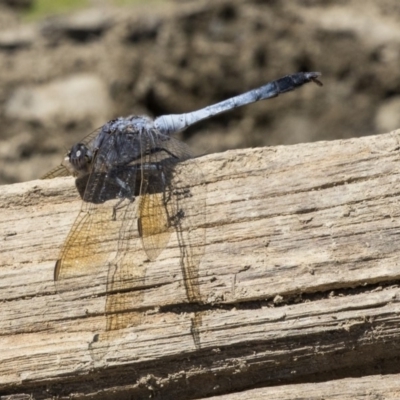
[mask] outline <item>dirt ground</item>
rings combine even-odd
[[[400,4],[398,0],[334,1],[320,0],[270,1],[167,1],[140,7],[113,8],[100,6],[71,15],[52,17],[33,23],[23,23],[12,8],[0,4],[0,184],[36,179],[59,162],[69,146],[111,118],[133,114],[158,115],[191,111],[253,88],[284,75],[300,71],[321,71],[324,88],[311,85],[267,102],[261,102],[214,118],[189,129],[182,135],[197,155],[241,147],[262,146],[344,138],[388,132],[400,126]]]

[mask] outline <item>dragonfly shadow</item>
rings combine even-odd
[[[120,197],[121,187],[116,184],[115,181],[111,180],[107,177],[107,174],[103,172],[104,173],[97,173],[97,179],[100,184],[96,186],[96,191],[93,191],[91,195],[91,202],[96,204],[105,202],[106,201],[114,200]],[[85,193],[90,176],[89,174],[81,177],[77,177],[75,180],[75,185],[81,199],[85,201]],[[133,194],[134,197],[139,196],[140,182],[140,176],[137,176],[136,181],[134,185],[135,190]],[[160,190],[162,189],[160,186]]]

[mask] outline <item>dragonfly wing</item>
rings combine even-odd
[[[58,177],[62,177],[71,176],[72,174],[70,170],[62,164],[54,168],[41,177],[40,179],[52,179]]]
[[[110,151],[112,146],[112,140],[101,148],[93,164],[93,169],[88,179],[84,190],[82,207],[63,246],[54,271],[54,278],[57,290],[63,297],[74,297],[74,293],[81,293],[81,295],[88,295],[88,288],[97,288],[95,291],[104,293],[105,289],[104,285],[107,277],[107,262],[116,251],[116,243],[121,227],[121,219],[115,219],[113,209],[120,201],[119,188],[115,183],[115,179],[110,178],[103,157],[98,156]],[[89,291],[89,295],[94,293]]]
[[[98,204],[89,204],[83,203],[81,210],[73,225],[67,238],[62,248],[60,256],[56,263],[54,274],[54,278],[57,291],[63,298],[68,299],[84,296],[93,295],[97,291],[104,291],[104,287],[106,272],[104,269],[109,254],[102,244],[105,232],[111,233],[111,213],[110,209]],[[94,292],[89,289],[93,288]]]
[[[165,193],[165,187],[162,193],[151,193],[147,192],[140,197],[139,209],[138,228],[144,250],[150,260],[155,260],[166,246],[168,243],[172,231],[167,208],[168,207],[167,200],[168,193]],[[160,184],[156,190],[161,190],[164,184]],[[147,185],[154,187],[154,182],[151,182]]]
[[[176,216],[173,221],[178,241],[180,252],[180,262],[187,298],[188,303],[203,303],[203,299],[200,291],[200,273],[199,266],[205,250],[206,236],[206,202],[207,192],[204,178],[200,168],[196,160],[192,159],[184,162],[176,166],[171,182],[173,187],[173,208]],[[192,320],[191,332],[196,349],[201,349],[202,311],[194,313]]]
[[[202,303],[199,287],[199,265],[205,250],[206,232],[205,228],[206,220],[206,199],[207,193],[203,175],[196,160],[192,159],[178,165],[175,170],[172,180],[173,192],[173,204],[171,208],[174,210],[175,219],[173,219],[174,229],[177,235],[180,252],[180,261],[189,302]]]
[[[167,245],[170,237],[174,229],[173,225],[173,221],[176,211],[173,197],[174,195],[173,179],[175,168],[181,161],[191,157],[190,152],[188,148],[185,144],[170,137],[165,137],[161,136],[151,137],[152,141],[151,146],[152,152],[148,151],[142,156],[140,198],[138,212],[138,229],[142,242],[143,247],[147,255],[150,260],[155,260]],[[151,147],[145,144],[144,149]]]
[[[176,232],[179,244],[181,265],[184,275],[189,301],[200,302],[200,294],[198,288],[198,266],[204,253],[205,243],[205,230],[204,226],[206,209],[206,191],[203,176],[196,160],[192,159],[189,148],[183,143],[172,138],[168,138],[158,142],[156,147],[163,150],[145,158],[142,167],[143,180],[139,206],[138,227],[144,249],[150,260],[154,260],[167,245],[172,231]]]
[[[120,208],[116,210],[116,219],[121,221],[118,237],[118,245],[116,257],[109,270],[107,282],[107,291],[106,312],[107,320],[106,331],[112,331],[125,328],[129,326],[137,326],[140,322],[141,314],[138,310],[142,301],[143,293],[139,288],[144,285],[145,269],[144,265],[145,257],[141,251],[141,247],[138,240],[138,233],[136,223],[136,214],[137,202],[130,199],[125,199]],[[134,191],[137,183],[136,177],[133,173],[130,182],[125,178],[124,182],[130,186]]]
[[[138,289],[144,285],[145,270],[144,265],[136,260],[132,262],[132,254],[127,255],[109,269],[109,276],[107,286],[107,296],[105,312],[106,312],[106,331],[113,331],[126,328],[130,326],[136,326],[140,324],[142,313],[140,308],[143,298],[143,291]]]

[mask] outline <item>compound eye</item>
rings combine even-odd
[[[73,169],[77,172],[83,172],[88,169],[88,165],[91,161],[91,154],[90,150],[83,144],[79,143],[72,147],[69,153],[68,152],[69,161]]]

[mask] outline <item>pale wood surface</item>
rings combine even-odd
[[[162,398],[193,398],[245,389],[257,384],[275,384],[304,379],[323,373],[343,377],[350,371],[370,373],[396,364],[400,345],[400,292],[398,281],[400,276],[399,131],[390,134],[339,141],[234,151],[199,158],[207,189],[206,244],[195,285],[200,293],[202,305],[189,304],[179,260],[179,247],[175,235],[157,261],[147,262],[138,237],[133,237],[132,258],[144,277],[130,297],[132,324],[124,329],[104,334],[107,319],[104,315],[106,266],[95,271],[89,269],[76,296],[62,299],[55,291],[53,280],[54,262],[82,203],[70,177],[5,186],[0,188],[0,350],[0,393],[34,393],[37,398],[73,393],[91,395],[95,398],[123,398],[129,395],[138,398],[158,395]],[[99,253],[111,254],[117,245],[114,239],[99,246]],[[92,344],[96,334],[102,339]]]
[[[319,383],[312,383],[263,388],[251,390],[244,392],[218,396],[208,397],[208,400],[292,400],[298,399],[317,400],[328,400],[335,399],[340,400],[371,399],[398,400],[400,397],[400,375],[391,375],[381,376],[377,376],[369,376],[358,378],[351,378]]]

